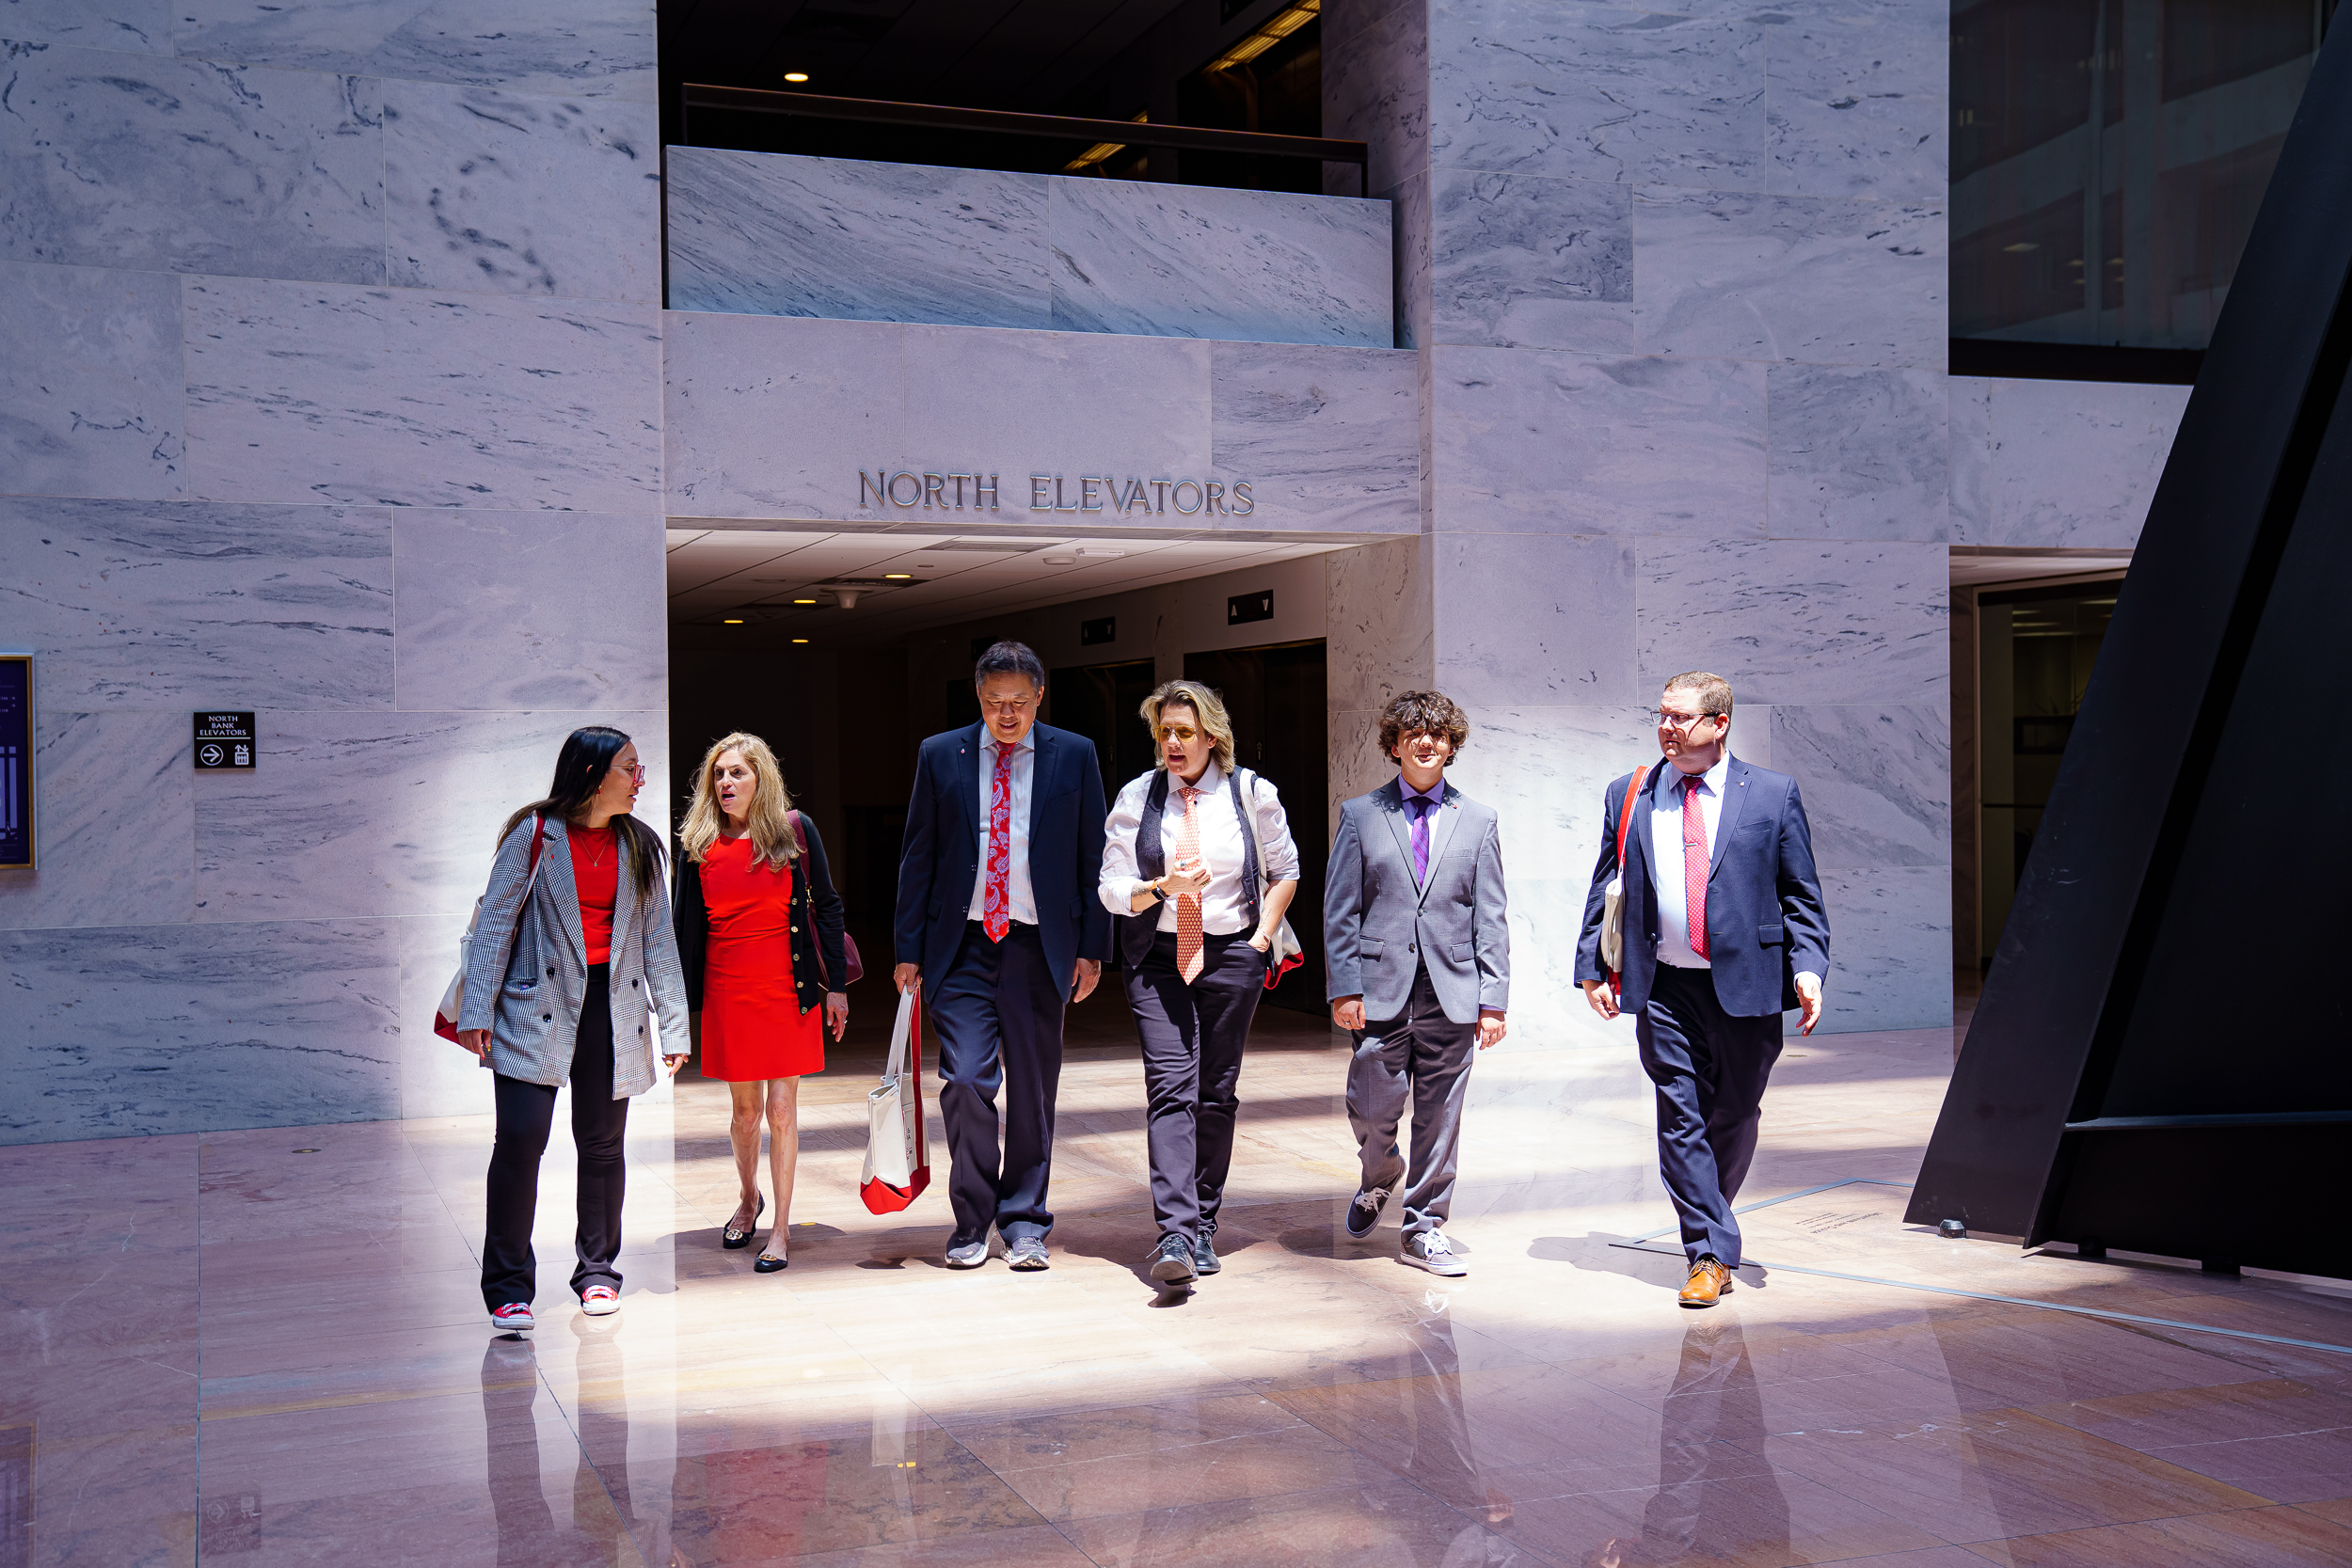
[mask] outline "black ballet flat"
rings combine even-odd
[[[751,1227],[738,1231],[731,1224],[723,1230],[723,1244],[727,1250],[739,1249],[748,1245],[755,1231],[758,1216],[764,1212],[765,1198],[763,1193],[758,1198]]]
[[[788,1257],[775,1255],[764,1248],[762,1252],[755,1260],[755,1272],[765,1274],[779,1272],[788,1267]],[[771,1247],[774,1244],[771,1237]]]

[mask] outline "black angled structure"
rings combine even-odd
[[[1957,1217],[1977,1231],[2312,1274],[2352,1277],[2352,1255],[2328,1228],[2352,1175],[2352,28],[2335,27],[2320,52],[2172,447],[1930,1146],[1907,1217],[1927,1226]]]

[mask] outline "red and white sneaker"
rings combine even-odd
[[[602,1316],[617,1313],[620,1304],[617,1291],[611,1286],[590,1286],[581,1294],[581,1308],[588,1316]]]
[[[499,1332],[528,1332],[535,1329],[535,1320],[530,1304],[517,1302],[501,1306],[490,1314],[491,1325]]]

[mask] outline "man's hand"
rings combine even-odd
[[[846,993],[830,992],[825,995],[825,1017],[832,1029],[834,1039],[837,1043],[842,1039],[846,1032],[849,1013],[849,1000]]]
[[[1821,980],[1809,973],[1800,973],[1793,979],[1802,1003],[1800,1036],[1808,1036],[1820,1019],[1823,1008],[1823,993]]]
[[[1581,984],[1594,1011],[1605,1020],[1616,1018],[1619,1012],[1616,997],[1606,981],[1586,980]]]
[[[1507,1025],[1502,1012],[1482,1009],[1477,1024],[1477,1048],[1482,1051],[1501,1042],[1507,1035]]]
[[[1330,1005],[1333,1022],[1339,1027],[1357,1032],[1362,1031],[1366,1025],[1362,997],[1359,995],[1336,1000]]]
[[[491,1037],[491,1031],[486,1029],[458,1030],[458,1043],[480,1059],[484,1058]]]
[[[1073,987],[1073,1002],[1082,1002],[1094,990],[1099,983],[1102,971],[1102,961],[1081,958],[1076,961],[1076,971]]]
[[[896,965],[894,971],[894,983],[898,992],[904,993],[920,985],[921,968],[919,964],[903,962]]]
[[[1204,861],[1186,859],[1179,861],[1164,877],[1163,884],[1167,896],[1171,897],[1187,893],[1197,895],[1206,893],[1212,880],[1212,875]]]

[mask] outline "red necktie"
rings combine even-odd
[[[1690,947],[1702,958],[1709,957],[1706,920],[1706,897],[1709,870],[1709,851],[1699,795],[1704,775],[1686,775],[1684,779],[1681,827],[1685,861],[1686,911]]]
[[[1176,901],[1179,973],[1187,985],[1197,980],[1204,966],[1201,899],[1197,893],[1179,893]],[[1178,843],[1180,864],[1189,864],[1200,861],[1201,853],[1197,800],[1200,791],[1195,786],[1180,786],[1185,812],[1179,825]]]
[[[1009,893],[1011,773],[1015,747],[999,743],[992,793],[984,900],[983,927],[992,941],[1001,942],[1009,930]]]

